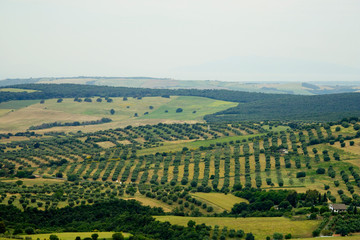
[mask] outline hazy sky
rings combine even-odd
[[[0,79],[8,78],[82,76],[136,76],[167,77],[179,79],[211,79],[233,81],[291,81],[360,80],[360,0],[354,0],[170,0],[0,0]]]

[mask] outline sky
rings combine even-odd
[[[123,77],[130,76],[142,76],[194,80],[251,81],[360,81],[360,0],[187,0],[0,0],[0,79],[11,78],[93,76]]]

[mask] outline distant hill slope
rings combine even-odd
[[[344,117],[353,116],[360,116],[360,93],[351,93],[331,94],[310,96],[286,94],[274,94],[254,93],[224,90],[174,89],[155,89],[114,87],[87,85],[65,84],[20,84],[22,85],[10,86],[8,88],[16,88],[38,90],[37,92],[2,92],[0,95],[0,102],[12,100],[27,100],[38,99],[61,98],[88,97],[96,96],[109,97],[124,97],[171,96],[190,96],[205,97],[218,100],[236,102],[240,104],[237,106],[205,117],[206,121],[232,121],[255,120],[318,120],[323,121],[338,120]]]
[[[42,78],[20,79],[8,79],[0,81],[0,87],[17,84],[39,83],[43,83],[64,84],[62,83],[75,84],[95,85],[104,86],[127,87],[144,88],[167,89],[220,89],[240,91],[269,93],[292,94],[310,95],[321,94],[353,92],[360,91],[360,82],[348,84],[349,83],[321,83],[321,84],[294,82],[282,82],[278,83],[266,82],[234,82],[220,81],[198,80],[179,80],[167,78],[135,77],[73,77],[71,78]]]
[[[345,117],[360,116],[360,93],[344,93],[340,94],[334,94],[322,95],[308,96],[290,95],[286,98],[265,100],[262,100],[244,104],[240,104],[236,107],[225,110],[205,117],[205,120],[212,122],[217,122],[253,120],[317,120],[321,121],[332,120],[338,120]]]

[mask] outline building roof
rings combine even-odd
[[[346,210],[347,209],[347,205],[343,204],[331,204],[332,208],[335,210]]]

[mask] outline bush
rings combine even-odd
[[[318,237],[320,234],[320,230],[318,229],[314,230],[312,233],[313,237]]]
[[[354,141],[350,141],[350,146],[353,146],[355,142]]]
[[[317,174],[325,174],[325,169],[323,168],[318,168],[316,171]]]
[[[342,144],[341,142],[341,147],[345,147],[346,145],[344,141]]]
[[[29,227],[25,229],[25,233],[28,234],[34,234],[35,232],[33,228]]]
[[[246,238],[244,239],[249,240],[254,240],[255,239],[253,234],[251,232],[246,234]]]
[[[56,235],[50,235],[49,239],[52,240],[59,240],[59,237]]]
[[[184,111],[183,110],[182,108],[177,108],[176,111],[176,113],[180,113]]]
[[[122,233],[118,232],[120,233],[114,233],[112,236],[113,240],[123,240],[124,239],[124,235],[123,237]]]
[[[91,235],[92,240],[97,240],[99,236],[97,233],[95,233]]]
[[[285,239],[291,239],[292,237],[293,236],[289,233],[290,234],[285,235]]]
[[[296,174],[296,178],[299,178],[306,177],[306,173],[304,172],[299,172]]]
[[[276,240],[282,240],[283,238],[283,234],[279,233],[274,233],[273,235],[273,239]]]

